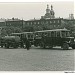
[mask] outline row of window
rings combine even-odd
[[[6,23],[6,25],[22,25],[22,22],[18,22],[20,23]]]
[[[58,20],[56,21],[49,21],[43,22],[45,21],[39,22],[25,22],[25,24],[29,25],[29,24],[33,25],[31,24],[47,24],[51,23],[49,24],[54,23],[60,23],[60,21]]]
[[[61,25],[48,25],[51,27],[59,27]],[[10,23],[6,25],[11,25],[9,26],[13,25]],[[19,26],[18,24],[17,26]],[[16,25],[15,24],[15,26],[16,26]]]
[[[29,25],[32,24],[30,25],[35,24],[50,24],[55,23],[53,24],[58,23],[60,23],[60,20],[55,20],[57,21],[53,20],[52,21],[48,21],[44,22],[45,21],[37,22],[22,22],[24,23],[20,22],[18,23],[21,24],[25,24]],[[12,23],[5,23],[8,25],[14,24]],[[17,23],[16,21],[15,25]]]
[[[49,37],[70,37],[70,33],[67,31],[59,31],[55,32],[57,31],[53,31],[51,32],[46,32],[36,33],[35,36],[36,37],[48,36]]]

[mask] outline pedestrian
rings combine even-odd
[[[27,38],[26,41],[26,49],[29,50],[31,45],[30,46],[30,42]]]

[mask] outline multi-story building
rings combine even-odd
[[[7,19],[5,22],[5,24],[8,28],[8,26],[11,27],[11,26],[16,27],[22,28],[23,26],[23,20],[21,20],[17,18],[13,18],[11,19]]]
[[[55,18],[55,13],[53,9],[53,6],[51,4],[51,10],[49,9],[49,5],[47,5],[46,13],[43,17],[42,15],[40,19],[34,19],[25,21],[24,27],[27,26],[38,27],[36,28],[40,27],[44,28],[42,27],[47,27],[47,29],[59,28],[63,26],[61,26],[62,24],[63,18],[58,17],[60,18]]]
[[[25,21],[17,18],[7,19],[3,19],[5,20],[1,19],[0,22],[0,27],[5,27],[3,26],[10,27],[14,27],[21,28],[23,31],[23,29],[27,29],[27,27],[30,27],[36,30],[38,29],[36,28],[40,29],[41,27],[41,30],[48,29],[60,28],[64,28],[65,26],[62,24],[69,22],[73,22],[75,26],[75,21],[73,15],[74,14],[69,15],[69,19],[65,19],[58,17],[60,18],[56,18],[55,15],[55,13],[53,9],[53,7],[51,4],[51,8],[50,10],[49,5],[47,5],[46,12],[44,16],[40,16],[42,17],[39,19],[34,19]]]
[[[34,19],[25,21],[24,25],[24,29],[26,26],[30,26],[38,28],[41,27],[43,29],[52,29],[61,28],[65,28],[65,26],[66,28],[65,23],[70,22],[74,22],[75,20],[74,21],[73,16],[72,14],[70,19],[65,19],[58,17],[60,18],[56,18],[55,15],[55,13],[53,9],[53,6],[51,4],[51,9],[49,9],[49,5],[47,5],[46,13],[43,17],[42,15],[40,19]],[[44,28],[45,27],[47,28]]]
[[[69,14],[69,19],[73,20],[74,19],[74,15],[73,14]]]
[[[7,19],[2,19],[1,17],[0,22],[0,27],[12,27],[10,26],[15,27],[23,28],[23,26],[24,20],[22,20],[17,18]]]
[[[25,21],[25,25],[23,26],[31,26],[36,27],[34,26],[39,27],[48,26],[50,30],[51,29],[56,28],[60,28],[60,27],[62,24],[61,23],[63,19],[64,18],[57,18],[55,19],[43,19],[35,20],[37,19],[33,20],[29,20]]]
[[[5,19],[2,19],[1,17],[0,22],[0,27],[4,27],[5,25]]]

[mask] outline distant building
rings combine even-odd
[[[69,14],[69,19],[72,19],[70,20],[74,19],[74,15],[73,14]]]
[[[49,5],[47,5],[46,14],[43,16],[41,16],[41,19],[34,19],[25,21],[24,28],[26,26],[39,27],[48,26],[49,29],[60,28],[62,24],[61,23],[63,19],[63,18],[58,17],[60,18],[55,18],[55,13],[53,9],[53,6],[51,4],[51,9],[49,9]]]
[[[75,24],[75,20],[74,19],[73,14],[71,14],[69,15],[69,19],[65,19],[58,17],[60,18],[56,18],[55,15],[55,13],[53,9],[53,6],[51,4],[51,9],[49,9],[49,5],[47,5],[46,14],[43,16],[41,16],[41,19],[35,19],[35,18],[31,20],[28,20],[24,22],[24,28],[26,26],[30,26],[38,28],[38,27],[42,27],[45,26],[43,27],[47,26],[49,30],[50,29],[55,29],[60,28],[64,28],[65,24],[66,23],[71,22]]]
[[[48,29],[60,28],[62,24],[61,21],[62,23],[63,18],[56,18],[54,19],[42,19],[36,20],[38,19],[34,20],[29,20],[25,21],[25,25],[23,26],[27,26],[38,27],[48,26],[50,28]]]
[[[4,27],[5,25],[5,19],[1,18],[0,21],[0,27]]]
[[[8,26],[17,27],[22,28],[23,26],[23,20],[21,20],[17,18],[13,18],[11,19],[7,19],[5,23],[7,27]]]
[[[7,19],[0,19],[0,27],[6,26],[7,27],[17,27],[23,29],[25,29],[27,26],[33,28],[40,28],[40,26],[43,30],[44,28],[42,27],[48,27],[48,29],[55,29],[60,28],[64,28],[64,25],[62,24],[69,22],[70,22],[74,23],[75,26],[75,21],[74,16],[73,14],[70,14],[68,19],[64,19],[59,17],[60,18],[56,18],[55,15],[55,13],[53,9],[53,7],[51,4],[51,8],[50,10],[49,5],[47,5],[46,12],[44,16],[40,16],[42,17],[39,19],[34,19],[36,18],[29,20],[25,21],[17,18]],[[63,25],[63,26],[62,27],[62,25]]]

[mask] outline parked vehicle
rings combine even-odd
[[[20,47],[24,47],[25,44],[26,46],[26,40],[28,39],[31,45],[33,45],[33,41],[34,37],[33,32],[23,32],[21,33],[13,33],[10,35],[15,36],[19,36],[20,38]]]
[[[75,46],[74,37],[70,37],[70,31],[66,29],[55,29],[51,30],[46,30],[38,31],[34,32],[34,46],[39,46],[43,48],[48,48],[46,47],[50,48],[53,48],[55,46],[62,46],[60,47],[66,50],[70,48],[68,47],[73,47],[71,48],[75,49]]]
[[[18,48],[19,47],[20,39],[18,36],[4,36],[6,37],[2,37],[1,42],[1,47],[10,48],[8,47]]]

